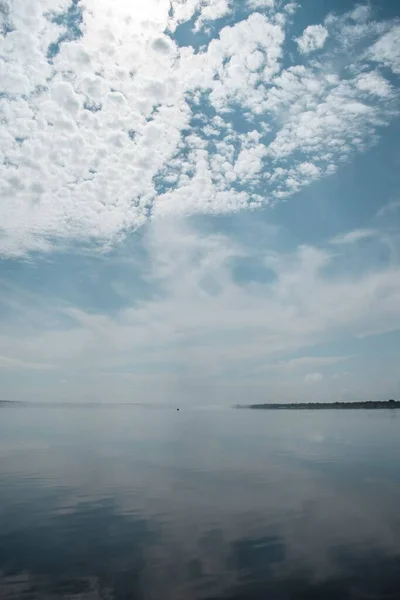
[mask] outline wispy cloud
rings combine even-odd
[[[362,240],[375,237],[378,235],[378,231],[371,229],[356,229],[340,235],[334,237],[331,241],[332,244],[345,245],[354,244]]]
[[[34,362],[22,360],[18,358],[0,355],[0,369],[8,371],[50,371],[56,369],[55,365],[49,363],[41,362]]]
[[[396,200],[390,202],[386,204],[378,211],[377,216],[381,217],[386,215],[390,215],[390,214],[400,210],[400,200]]]
[[[290,359],[290,360],[280,362],[272,366],[285,370],[291,370],[329,367],[350,359],[346,356],[302,356],[302,357]]]
[[[334,259],[328,250],[304,245],[287,254],[277,254],[265,249],[265,263],[275,276],[265,283],[237,282],[231,261],[249,251],[228,236],[211,234],[183,221],[160,219],[151,224],[144,239],[149,265],[145,276],[152,281],[154,292],[150,297],[135,301],[115,312],[91,311],[79,306],[65,307],[65,302],[52,299],[47,308],[44,296],[19,306],[1,327],[0,350],[2,354],[18,357],[20,370],[26,365],[53,364],[70,379],[94,377],[106,372],[114,377],[129,375],[135,381],[173,380],[229,382],[232,378],[242,380],[254,374],[265,383],[275,368],[285,369],[285,373],[323,374],[324,370],[346,360],[345,356],[313,356],[308,349],[318,344],[393,331],[400,328],[400,272],[398,264],[389,264],[384,268],[356,275],[347,273],[344,266],[334,279],[326,277],[325,272]],[[37,327],[28,314],[37,310],[40,305],[44,319],[51,314],[51,326]],[[302,355],[292,358],[293,352]]]
[[[310,384],[317,384],[323,381],[324,377],[323,374],[319,373],[320,372],[316,372],[314,373],[310,373],[306,375],[304,379],[305,383]]]
[[[400,25],[394,22],[393,27],[374,44],[370,50],[369,56],[378,63],[380,63],[392,70],[396,74],[400,74],[400,46],[399,42],[400,34]]]

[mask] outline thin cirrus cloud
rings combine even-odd
[[[0,255],[7,257],[23,257],[33,251],[43,253],[81,243],[109,248],[129,231],[139,228],[154,216],[204,213],[219,214],[276,203],[318,180],[331,175],[345,162],[377,141],[380,133],[398,115],[398,93],[390,76],[398,73],[398,24],[393,20],[376,20],[371,10],[364,6],[343,14],[329,14],[323,23],[308,25],[297,38],[298,53],[289,52],[290,30],[296,21],[296,5],[292,3],[254,0],[239,6],[226,0],[149,1],[134,8],[124,0],[35,1],[6,3],[0,14],[5,32],[0,45],[0,77],[3,85],[0,103],[2,161],[0,165]],[[180,30],[189,25],[187,39],[183,44]],[[200,46],[196,36],[201,32],[203,41]]]
[[[386,204],[378,211],[377,216],[381,217],[389,215],[398,211],[400,211],[400,200],[395,200]]]
[[[47,371],[55,369],[54,365],[50,363],[24,361],[17,358],[11,358],[7,356],[0,356],[0,370],[13,371],[29,370],[38,371]]]
[[[354,244],[362,240],[379,236],[379,231],[372,229],[358,229],[342,234],[335,236],[331,241],[332,244],[343,245],[347,245]]]

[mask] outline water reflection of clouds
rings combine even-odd
[[[371,582],[364,572],[372,560],[386,573],[388,598],[400,581],[393,573],[400,554],[400,488],[395,481],[378,475],[374,467],[365,478],[361,460],[363,444],[355,435],[353,443],[357,451],[345,454],[334,441],[334,427],[322,421],[302,428],[286,422],[293,437],[293,446],[303,450],[294,454],[284,435],[278,435],[277,424],[261,425],[240,429],[237,423],[212,422],[207,429],[207,418],[198,422],[187,421],[183,429],[175,423],[148,425],[150,443],[141,444],[145,434],[123,428],[119,441],[114,434],[119,428],[113,423],[101,446],[97,444],[100,432],[77,440],[72,431],[70,442],[44,444],[18,449],[0,458],[0,590],[2,599],[16,598],[24,586],[34,591],[28,600],[123,598],[165,599],[218,598],[283,598],[347,598],[349,586],[379,597],[380,577]],[[309,431],[322,431],[327,442],[318,441],[320,455],[310,450]],[[391,428],[382,444],[389,447]],[[328,468],[332,462],[341,468]],[[347,428],[342,437],[350,436]]]
[[[283,533],[281,525],[260,523],[258,533],[249,531],[244,522],[235,527],[234,520],[219,524],[219,528],[204,529],[204,523],[197,523],[195,514],[188,529],[183,522],[176,532],[171,515],[171,529],[152,518],[121,515],[109,501],[79,503],[69,515],[56,516],[50,504],[45,507],[52,516],[49,520],[43,512],[29,524],[25,522],[23,528],[9,531],[8,537],[2,534],[0,544],[0,558],[4,569],[0,579],[1,599],[9,600],[26,591],[26,597],[42,599],[75,598],[97,599],[109,597],[118,600],[125,598],[215,598],[219,597],[246,598],[261,598],[261,591],[275,593],[278,598],[298,597],[289,594],[299,585],[307,592],[314,593],[332,588],[339,592],[342,585],[345,597],[349,577],[360,587],[363,579],[360,575],[363,565],[350,566],[356,549],[343,539],[320,555],[318,544],[314,544],[313,532],[321,523],[313,520],[315,506],[304,507],[297,520]],[[394,578],[395,557],[375,545],[368,552]],[[301,543],[297,549],[293,544],[293,529]],[[359,560],[364,553],[358,553]]]
[[[154,587],[160,592],[168,584],[172,598],[178,598],[182,587],[182,598],[203,597],[196,595],[190,596],[188,588],[205,586],[210,592],[220,594],[238,584],[238,578],[260,579],[261,575],[278,581],[306,572],[312,584],[339,577],[344,568],[334,550],[342,547],[356,554],[363,548],[372,548],[381,556],[396,556],[399,551],[400,527],[397,510],[400,494],[391,495],[391,502],[382,502],[387,496],[383,490],[380,497],[332,489],[327,482],[306,476],[300,485],[301,473],[284,472],[279,487],[273,486],[266,492],[258,479],[247,476],[238,477],[237,486],[232,486],[233,474],[208,481],[206,474],[198,474],[197,484],[190,478],[183,487],[179,472],[163,475],[170,483],[170,495],[163,485],[153,487],[160,474],[157,470],[137,487],[121,489],[119,496],[113,486],[93,489],[91,499],[83,501],[77,488],[75,497],[68,483],[56,494],[39,493],[24,505],[34,513],[32,521],[21,524],[19,506],[9,520],[8,534],[14,538],[20,536],[20,545],[13,548],[8,545],[8,556],[21,558],[21,549],[29,541],[39,554],[49,552],[49,542],[42,529],[61,534],[59,566],[72,560],[68,548],[75,547],[81,576],[99,578],[104,555],[113,557],[113,574],[118,579],[123,565],[134,566],[140,551],[140,569],[145,580],[145,598],[157,597]],[[36,577],[35,566],[29,565],[31,548],[18,567]],[[272,564],[265,562],[269,552],[273,555]],[[103,547],[100,542],[105,538],[112,541]],[[146,525],[139,531],[135,526],[138,522]],[[144,491],[152,486],[152,498]],[[48,557],[44,557],[43,568],[48,564]],[[13,518],[18,529],[13,531]],[[96,530],[101,532],[100,538],[94,534]],[[162,585],[153,581],[155,576]],[[2,512],[7,516],[6,506]],[[114,500],[107,500],[107,494]]]

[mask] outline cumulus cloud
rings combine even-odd
[[[385,97],[389,96],[391,92],[391,87],[387,80],[384,79],[380,74],[376,72],[363,73],[357,78],[356,84],[359,90],[380,96]]]
[[[223,17],[229,13],[230,9],[230,2],[227,0],[213,0],[215,1],[202,3],[200,6],[200,15],[197,19],[195,25],[195,31],[199,31],[206,23],[210,21],[214,21]]]
[[[19,257],[81,242],[107,248],[157,214],[223,213],[278,202],[317,180],[330,175],[355,152],[366,150],[397,114],[397,91],[379,70],[388,66],[396,73],[397,24],[373,21],[371,12],[359,9],[340,17],[331,15],[323,25],[309,25],[298,40],[302,64],[291,63],[287,48],[289,17],[295,10],[294,2],[284,5],[268,0],[248,2],[246,13],[236,13],[234,3],[227,0],[147,1],[139,9],[121,0],[83,0],[71,8],[70,0],[33,0],[28,6],[21,0],[14,1],[3,16],[5,32],[0,41],[0,75],[3,90],[0,99],[0,252],[2,256]],[[194,25],[193,39],[183,46],[175,32],[183,22]],[[329,32],[329,51],[323,62],[316,60]],[[205,30],[218,19],[219,29],[214,36]],[[195,34],[202,30],[207,41],[198,47]],[[229,25],[220,20],[229,14]]]
[[[328,31],[324,26],[320,25],[311,25],[306,28],[303,33],[301,37],[296,40],[299,50],[303,54],[307,54],[315,51],[319,49],[323,48],[328,37]]]
[[[392,70],[396,74],[400,74],[400,25],[396,24],[373,45],[369,53],[370,57],[377,62],[381,63]]]
[[[174,0],[169,3],[170,15],[168,22],[168,29],[173,32],[176,30],[177,26],[182,23],[190,21],[196,14],[197,16],[193,30],[197,32],[214,21],[228,14],[232,8],[233,4],[230,0]]]

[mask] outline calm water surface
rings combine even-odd
[[[305,412],[147,409],[143,408],[0,407],[0,599],[114,599],[251,599],[400,599],[400,413],[396,411],[339,411]]]

